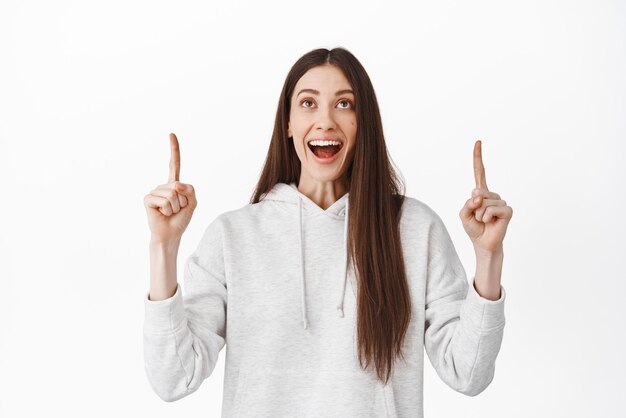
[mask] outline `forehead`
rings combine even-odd
[[[296,94],[301,88],[309,88],[319,90],[321,94],[328,93],[334,94],[335,91],[341,89],[349,89],[351,87],[349,82],[341,70],[337,67],[333,65],[323,65],[311,68],[300,78],[296,84],[295,89]]]

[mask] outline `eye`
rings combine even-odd
[[[303,99],[300,103],[301,105],[307,102],[311,103],[313,102],[309,99]],[[307,105],[303,106],[306,108],[310,108],[312,106],[305,106]]]
[[[354,106],[352,102],[348,100],[343,99],[342,101],[341,99],[339,103],[345,103],[349,105],[349,107],[341,107],[344,109],[353,108]]]

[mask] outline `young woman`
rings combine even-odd
[[[479,140],[473,148],[476,188],[459,213],[476,251],[477,269],[471,287],[442,219],[425,203],[405,195],[388,157],[378,105],[371,81],[359,61],[344,48],[313,50],[301,57],[289,71],[280,96],[273,133],[264,167],[249,205],[218,215],[206,228],[197,248],[186,261],[182,290],[176,279],[176,258],[180,240],[197,204],[193,186],[179,182],[180,159],[177,137],[170,134],[172,153],[169,182],[151,191],[144,200],[152,233],[150,290],[145,297],[144,349],[146,374],[153,390],[165,401],[175,401],[196,391],[214,369],[221,349],[227,344],[222,411],[223,417],[421,417],[423,413],[423,379],[424,349],[441,379],[455,391],[474,397],[491,383],[503,335],[505,291],[500,282],[505,231],[513,211],[496,193],[487,190]]]

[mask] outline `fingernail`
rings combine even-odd
[[[481,197],[476,197],[473,199],[473,203],[478,203],[480,198]]]

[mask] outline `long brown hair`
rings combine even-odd
[[[400,210],[404,199],[404,183],[394,169],[386,147],[378,104],[370,78],[357,58],[346,49],[338,47],[331,50],[323,48],[312,50],[297,60],[287,75],[279,100],[272,137],[263,169],[250,203],[256,203],[279,182],[298,184],[301,171],[301,163],[297,155],[292,141],[288,139],[287,133],[292,95],[297,81],[312,67],[328,64],[337,66],[343,72],[354,90],[357,128],[353,160],[345,173],[349,186],[348,257],[353,263],[358,285],[357,309],[358,356],[362,368],[364,362],[366,370],[373,361],[377,377],[385,383],[389,380],[396,356],[402,357],[402,344],[408,328],[411,316],[411,303],[405,271],[399,231]]]

